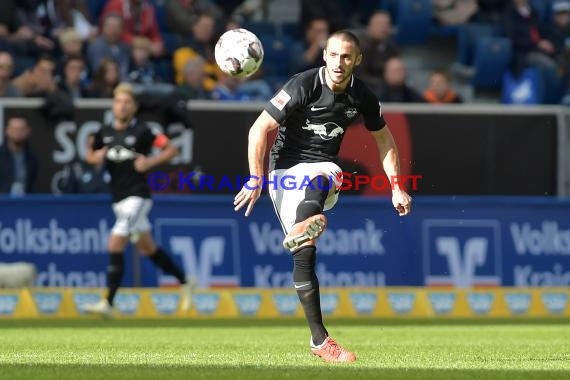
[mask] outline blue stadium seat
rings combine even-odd
[[[159,27],[161,33],[167,32],[169,31],[166,20],[166,0],[150,0],[150,3],[154,6],[155,10],[155,13]]]
[[[541,23],[549,23],[552,18],[552,2],[549,0],[530,0],[529,2],[532,8],[537,12],[539,19]]]
[[[94,23],[98,23],[100,15],[101,15],[102,11],[108,0],[85,0],[85,4],[87,8],[89,11]]]
[[[177,35],[169,32],[162,32],[161,36],[162,36],[163,41],[165,49],[168,55],[170,55],[177,49],[179,44],[178,37]]]
[[[470,66],[473,64],[473,60],[476,42],[479,38],[495,36],[495,28],[490,24],[474,23],[472,24],[465,24],[459,29],[458,38],[458,57],[457,59],[459,63]]]
[[[279,31],[278,36],[286,36],[296,40],[302,41],[304,38],[304,32],[301,28],[300,24],[297,22],[285,22],[277,26],[281,29]]]
[[[258,35],[263,46],[264,52],[263,70],[264,76],[285,76],[289,74],[289,51],[288,47],[292,46],[293,40],[289,37],[284,36],[281,38],[277,38],[271,35]]]
[[[254,21],[243,22],[241,27],[250,31],[258,36],[263,35],[267,35],[276,36],[277,32],[275,24],[271,22],[261,21],[252,22]]]
[[[397,7],[397,12],[395,18],[395,26],[397,29],[397,33],[394,40],[399,44],[425,44],[429,37],[432,20],[432,5],[431,0],[399,0]]]
[[[477,40],[475,47],[474,63],[475,75],[472,79],[472,85],[477,88],[500,88],[502,81],[504,72],[506,71],[511,60],[512,52],[512,43],[510,39],[502,37],[484,37]]]

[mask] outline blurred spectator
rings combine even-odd
[[[43,50],[52,50],[55,46],[54,42],[57,38],[63,26],[61,22],[61,14],[62,8],[59,1],[53,0],[25,0],[17,2],[18,12],[21,22],[32,30],[37,37],[41,36],[46,39],[42,41],[42,45],[37,46]]]
[[[164,52],[164,48],[154,7],[150,4],[148,0],[109,0],[106,5],[101,16],[101,20],[104,20],[107,15],[113,13],[120,15],[124,22],[121,40],[130,46],[135,35],[142,36],[149,38],[152,42],[151,47],[151,54],[156,57],[161,56]]]
[[[22,95],[28,97],[43,97],[57,89],[54,76],[55,68],[55,62],[52,57],[44,55],[39,58],[34,67],[26,71],[18,77],[13,80],[13,84],[17,87]]]
[[[211,96],[212,99],[222,101],[267,101],[273,94],[271,88],[265,81],[260,79],[249,81],[246,79],[235,78],[225,74],[221,75],[218,83],[212,91]]]
[[[19,90],[12,82],[12,77],[14,69],[14,62],[12,57],[9,52],[0,52],[0,97],[18,97],[22,95]]]
[[[170,31],[181,36],[185,36],[192,33],[192,28],[199,15],[203,13],[209,13],[215,20],[217,28],[220,30],[225,21],[225,16],[221,8],[220,8],[210,0],[167,0],[166,7],[166,20]]]
[[[311,21],[315,19],[326,19],[329,24],[329,30],[332,32],[349,27],[348,19],[350,15],[346,15],[343,10],[339,0],[301,0],[301,11],[300,20],[302,29],[306,31]]]
[[[112,59],[119,63],[120,69],[120,74],[121,78],[127,78],[130,59],[130,50],[129,46],[121,42],[121,38],[123,27],[123,21],[118,14],[109,13],[104,17],[102,25],[102,34],[89,44],[87,51],[87,61],[91,72],[96,72],[98,69],[102,60],[106,58]]]
[[[504,14],[511,0],[478,0],[478,6],[479,10],[475,16],[473,20],[477,22],[496,23],[503,21]]]
[[[114,59],[104,58],[101,62],[93,78],[93,81],[88,91],[89,97],[102,98],[112,98],[114,88],[119,84],[120,80],[119,65]]]
[[[5,128],[5,138],[4,143],[0,148],[0,193],[8,193],[12,195],[23,195],[33,191],[33,186],[36,180],[38,172],[38,161],[29,144],[29,139],[31,130],[26,119],[22,117],[11,117],[8,121]]]
[[[65,93],[73,99],[87,97],[87,92],[83,85],[85,72],[85,62],[83,58],[79,56],[80,57],[69,57],[65,64],[63,71],[63,76],[59,84],[59,88]]]
[[[214,40],[215,22],[213,17],[208,14],[200,14],[192,29],[192,34],[185,43],[186,46],[176,50],[173,55],[173,63],[175,71],[176,84],[180,85],[183,81],[183,69],[185,64],[191,59],[197,56],[201,56],[205,61],[205,71],[207,75],[204,81],[204,86],[209,92],[215,87],[218,76],[221,72],[215,63],[214,54]]]
[[[64,58],[74,57],[78,57],[83,55],[83,43],[79,34],[74,28],[68,28],[61,33],[59,37],[59,42],[61,51]]]
[[[145,37],[134,37],[132,44],[132,52],[128,77],[128,81],[132,83],[145,84],[149,84],[161,81],[157,76],[154,64],[150,59],[151,51],[151,41]]]
[[[547,40],[541,31],[538,16],[535,11],[529,4],[529,0],[513,0],[506,14],[505,21],[505,29],[506,34],[513,42],[513,68],[516,73],[520,73],[522,69],[528,66],[537,66],[543,68],[552,69],[556,69],[556,63],[553,57],[555,50],[554,46],[551,41]]]
[[[550,24],[546,33],[548,40],[552,42],[554,47],[554,58],[563,68],[568,62],[566,55],[570,52],[570,0],[557,0],[552,4],[553,18],[553,22]]]
[[[231,14],[230,12],[230,18],[235,20],[240,23],[246,22],[267,21],[269,12],[268,7],[268,2],[272,0],[243,0],[237,7],[236,6]]]
[[[324,65],[323,58],[323,52],[329,32],[328,23],[326,19],[316,19],[311,21],[305,33],[305,41],[295,43],[291,48],[290,53],[290,72],[295,73]]]
[[[384,80],[377,90],[377,95],[379,98],[380,102],[417,103],[425,102],[423,98],[417,91],[406,84],[406,70],[404,62],[400,57],[393,57],[388,60],[385,67]]]
[[[195,56],[194,58],[188,60],[183,69],[183,83],[178,88],[179,92],[185,100],[200,99],[210,99],[210,93],[204,88],[203,83],[206,76],[205,69],[205,62],[203,58],[199,56]]]
[[[429,86],[424,93],[425,102],[437,104],[446,104],[463,103],[462,98],[458,94],[454,92],[450,86],[449,76],[444,71],[433,71],[430,76]]]
[[[37,49],[43,50],[48,49],[53,49],[54,45],[52,41],[44,36],[33,31],[29,26],[22,22],[20,15],[20,10],[23,5],[27,4],[27,1],[21,2],[14,0],[0,0],[0,38],[4,39],[17,54],[33,54],[37,53]]]
[[[62,76],[64,75],[64,67],[66,63],[70,58],[83,57],[83,43],[78,33],[72,28],[67,28],[59,37],[59,43],[61,51],[61,55],[58,60],[56,71],[57,75]]]
[[[376,87],[383,81],[385,63],[388,59],[399,55],[399,52],[395,44],[391,41],[392,31],[391,17],[386,11],[376,11],[369,20],[365,34],[360,38],[362,55],[363,55],[361,64],[355,70],[356,75],[368,85],[372,87]]]
[[[105,193],[109,192],[110,175],[105,167],[104,161],[97,165],[90,165],[80,158],[75,161],[64,168],[64,178],[61,185],[61,189],[63,193],[83,194],[96,193]],[[91,146],[94,139],[94,134],[88,137],[88,146]]]
[[[449,26],[454,26],[463,24],[469,21],[478,11],[478,5],[476,0],[432,0],[433,12],[433,17],[440,25]]]
[[[561,104],[570,105],[570,0],[557,0],[552,4],[553,16],[553,21],[548,30],[548,34],[549,38],[553,43],[555,51],[555,58],[559,65],[563,80],[564,89]]]

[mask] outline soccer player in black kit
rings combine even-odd
[[[354,68],[362,59],[357,36],[343,29],[330,35],[323,55],[325,66],[317,69],[313,69],[294,75],[269,102],[251,128],[249,134],[248,159],[251,178],[234,198],[235,211],[247,206],[245,216],[249,215],[264,186],[263,160],[266,148],[268,131],[278,128],[277,136],[270,152],[269,175],[269,192],[279,220],[286,235],[282,245],[291,251],[293,259],[293,281],[311,331],[310,347],[314,354],[329,362],[352,362],[357,359],[354,354],[337,343],[330,337],[323,323],[320,302],[319,285],[315,270],[316,258],[316,240],[325,229],[327,220],[322,212],[332,208],[338,199],[338,188],[342,185],[341,170],[336,161],[345,130],[360,116],[376,141],[384,171],[388,178],[400,174],[399,159],[393,137],[382,116],[379,101],[363,83],[352,74]],[[401,217],[411,212],[411,197],[397,185],[393,184],[392,203]],[[285,176],[296,179],[295,183],[299,184],[310,178],[312,185],[285,190],[280,184]]]
[[[111,176],[110,186],[113,200],[113,210],[116,216],[116,222],[112,229],[108,244],[110,261],[107,272],[108,278],[108,290],[107,297],[94,304],[85,305],[84,310],[89,313],[99,314],[108,317],[112,316],[113,302],[124,273],[124,250],[129,241],[133,242],[141,254],[149,257],[154,264],[165,272],[176,277],[181,284],[182,296],[181,308],[186,311],[190,308],[193,280],[186,277],[183,271],[172,260],[165,251],[156,245],[151,234],[151,226],[147,217],[152,205],[150,190],[144,173],[156,166],[166,163],[178,154],[177,149],[164,134],[157,134],[144,122],[136,119],[137,104],[132,86],[128,84],[120,84],[115,88],[112,108],[113,120],[112,125],[105,125],[96,133],[92,146],[88,147],[86,161],[90,164],[99,164],[104,162]],[[153,156],[148,156],[153,147],[161,148],[161,152]]]

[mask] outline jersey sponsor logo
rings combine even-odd
[[[331,314],[335,312],[338,306],[339,295],[337,294],[321,294],[320,298],[321,300],[321,307],[323,314]]]
[[[240,314],[246,316],[253,316],[257,314],[260,307],[261,301],[261,294],[235,294],[233,297],[236,305]]]
[[[468,303],[472,311],[476,314],[488,314],[490,311],[493,304],[494,298],[494,293],[471,293],[467,295]]]
[[[545,307],[550,314],[560,314],[564,312],[566,308],[568,300],[568,295],[564,293],[545,292],[541,294],[541,299]]]
[[[291,97],[285,90],[281,90],[277,95],[270,100],[271,104],[273,104],[280,112],[291,99]]]
[[[62,299],[62,294],[58,292],[50,292],[46,293],[42,292],[40,293],[34,293],[33,298],[38,310],[42,314],[53,314],[57,313],[60,307]]]
[[[220,295],[212,293],[213,294],[197,294],[193,296],[193,302],[198,313],[203,314],[214,314],[218,308],[219,303],[220,299]]]
[[[356,108],[352,108],[352,107],[345,110],[345,114],[347,118],[354,118],[357,114],[358,112]]]
[[[5,295],[0,295],[0,315],[10,315],[14,314],[19,298],[19,296],[15,294],[3,294]]]
[[[527,312],[529,308],[531,300],[531,295],[527,293],[505,293],[505,300],[510,311],[514,314],[523,314]]]
[[[136,137],[131,135],[127,136],[126,136],[124,140],[126,145],[133,146],[136,142]]]
[[[329,122],[322,124],[318,124],[310,123],[310,121],[306,119],[306,126],[303,126],[302,129],[312,131],[316,135],[320,136],[324,140],[330,140],[344,133],[344,129],[337,124],[333,122]]]
[[[284,316],[293,315],[296,313],[299,303],[298,296],[293,294],[273,294],[273,300],[274,304],[280,315]]]
[[[86,313],[84,309],[85,305],[92,304],[99,302],[100,298],[99,294],[93,293],[74,293],[72,298],[77,312],[81,314],[85,314]]]
[[[122,314],[128,315],[132,315],[136,313],[139,307],[140,303],[140,294],[118,294],[115,302],[115,306],[119,311]]]
[[[425,220],[422,227],[425,280],[426,285],[447,286],[466,288],[479,285],[490,286],[499,286],[501,281],[500,270],[500,227],[497,220],[478,220],[432,219]]]
[[[128,160],[133,160],[135,157],[135,152],[120,145],[117,145],[112,147],[108,149],[107,154],[107,159],[114,162],[122,162]]]
[[[428,296],[433,310],[438,314],[449,314],[453,309],[455,305],[456,297],[455,293],[441,293],[429,293]]]
[[[350,299],[353,307],[359,315],[367,314],[371,314],[374,310],[376,306],[377,300],[377,293],[350,293]]]
[[[318,111],[326,109],[328,107],[318,107],[312,106],[310,110],[313,111]]]
[[[390,304],[394,312],[398,314],[406,314],[410,313],[413,308],[415,300],[415,294],[411,293],[388,293],[388,299]]]
[[[103,138],[103,142],[104,144],[108,144],[113,141],[113,136],[106,136],[104,137]]]
[[[180,295],[176,293],[152,293],[151,296],[152,303],[155,309],[159,314],[163,314],[167,315],[176,313],[180,299]]]

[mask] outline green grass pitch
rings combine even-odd
[[[232,379],[407,379],[570,379],[570,327],[567,321],[435,321],[352,321],[330,320],[327,325],[332,336],[357,354],[358,362],[351,364],[327,364],[311,354],[308,348],[309,333],[303,321],[266,321],[252,320],[230,321],[147,321],[143,320],[15,321],[0,321],[0,379],[72,379],[76,380],[109,379]]]

